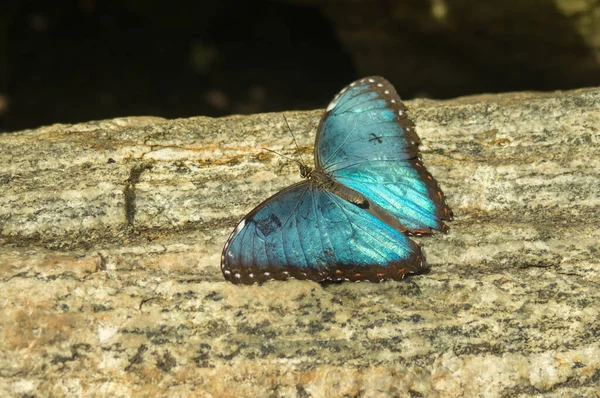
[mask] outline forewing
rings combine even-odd
[[[315,149],[315,162],[318,169],[322,169],[331,174],[338,169],[353,163],[376,160],[400,160],[411,159],[418,154],[417,144],[419,139],[414,130],[414,125],[406,115],[406,107],[401,101],[394,88],[388,81],[380,77],[370,77],[353,82],[339,93],[328,106],[318,127]]]
[[[375,204],[396,218],[402,226],[401,230],[413,233],[426,234],[435,229],[444,231],[448,229],[443,220],[452,220],[452,213],[439,186],[418,157],[418,138],[413,124],[407,116],[405,107],[391,84],[381,77],[371,77],[354,82],[341,91],[329,105],[320,123],[315,149],[316,168],[321,168],[335,180],[361,193]]]
[[[380,281],[386,279],[402,279],[406,273],[420,271],[423,266],[423,258],[419,247],[405,236],[362,209],[330,192],[319,189],[309,181],[294,185],[266,200],[241,221],[231,235],[223,250],[221,266],[225,279],[231,282],[246,284],[258,283],[273,279],[280,280],[291,278],[320,281],[331,280],[361,280]]]

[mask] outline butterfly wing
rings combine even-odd
[[[407,118],[405,105],[401,101],[393,86],[386,80],[380,77],[370,77],[353,82],[339,93],[328,106],[319,126],[315,148],[315,161],[317,169],[321,169],[337,181],[359,192],[395,217],[405,231],[417,233],[430,233],[431,229],[448,230],[443,221],[452,219],[452,213],[439,186],[423,165],[418,156],[418,138],[411,120]]]
[[[380,281],[386,279],[402,279],[406,273],[419,271],[423,266],[423,258],[419,247],[405,236],[364,210],[332,193],[319,188],[313,181],[304,181],[289,187],[266,200],[244,218],[232,233],[223,249],[221,267],[225,279],[234,283],[250,284],[263,282],[271,279],[284,280],[291,277],[318,281],[331,280],[361,280]]]

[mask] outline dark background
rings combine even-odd
[[[403,98],[422,96],[444,98],[483,92],[568,89],[600,84],[598,49],[587,44],[585,20],[593,28],[599,5],[581,9],[557,9],[552,0],[492,0],[481,2],[463,0],[355,1],[172,1],[140,0],[110,1],[76,0],[34,1],[5,0],[0,3],[0,133],[60,122],[71,123],[124,116],[152,115],[170,118],[204,115],[210,116],[325,107],[335,93],[355,78],[375,74],[389,78]]]

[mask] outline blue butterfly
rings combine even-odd
[[[388,279],[400,280],[408,273],[414,273],[424,269],[424,258],[419,246],[408,238],[406,234],[430,234],[433,229],[447,232],[448,228],[443,220],[452,220],[452,213],[440,188],[419,159],[418,139],[413,122],[407,118],[405,107],[392,85],[382,77],[370,77],[353,82],[336,95],[327,108],[319,124],[314,150],[315,170],[302,164],[299,171],[304,180],[286,188],[264,201],[241,220],[227,241],[222,252],[221,267],[225,279],[236,284],[249,284],[293,278],[317,281],[362,280],[377,282]]]

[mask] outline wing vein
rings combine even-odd
[[[344,140],[338,147],[326,160],[322,165],[323,168],[326,168],[327,163],[335,156],[337,155],[337,154],[346,143],[352,134],[353,135],[356,130],[356,127],[358,123],[358,119],[355,119],[354,127],[353,127],[352,131],[350,131]]]
[[[356,230],[355,228],[355,224],[351,222],[350,218],[344,208],[334,198],[333,200],[340,209],[348,221],[352,229],[354,235],[357,229],[361,230],[364,233],[380,243],[382,242],[379,238],[375,238],[373,235],[368,232],[358,224],[356,224]],[[370,248],[385,260],[387,260],[387,256],[371,244],[367,242]],[[362,216],[361,219],[365,219]]]
[[[321,224],[319,220],[319,213],[317,210],[315,195],[315,191],[311,191],[311,195],[312,199],[313,209],[315,213],[315,219],[317,223],[317,227],[319,232],[319,239],[321,243],[321,251],[324,255],[325,253],[325,245],[323,241],[322,231],[321,228]]]
[[[373,164],[379,162],[397,162],[402,161],[402,162],[414,159],[416,156],[409,159],[398,159],[394,158],[390,159],[384,159],[368,160],[368,159],[349,164],[345,166],[335,169],[333,173],[343,170],[347,168],[352,167],[363,164],[369,163]],[[348,162],[347,158],[346,160],[330,164],[323,169],[326,170],[331,168],[339,164]],[[409,165],[407,168],[411,168]]]
[[[298,219],[299,215],[297,211],[295,210],[294,209],[295,219],[296,221],[295,226],[296,234],[298,239],[299,245],[303,255],[305,262],[305,264],[306,268],[310,268],[309,266],[309,262],[306,254],[305,247],[304,247],[299,228],[299,223]],[[306,191],[305,191],[300,199],[299,204],[303,201],[305,194],[306,196]],[[296,209],[300,206],[298,204],[298,206]]]
[[[369,102],[377,100],[377,98],[368,98],[368,99],[364,101],[357,104],[354,104],[349,108],[340,113],[335,113],[335,115],[339,115],[347,113],[352,111],[356,108]],[[369,108],[372,109],[382,109],[380,108]]]

